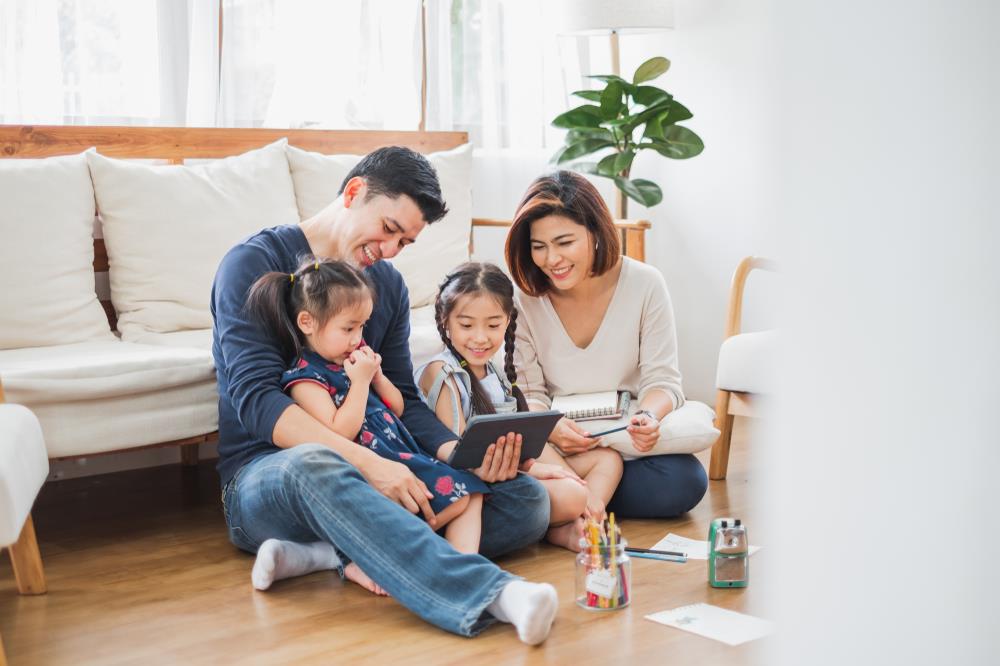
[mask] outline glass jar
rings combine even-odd
[[[580,539],[581,550],[576,557],[576,581],[575,585],[576,601],[579,606],[588,610],[617,610],[628,606],[631,600],[631,560],[625,550],[628,542],[624,539],[612,546],[606,544],[591,546],[587,540]]]

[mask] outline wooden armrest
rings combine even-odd
[[[741,260],[733,274],[725,334],[725,339],[740,333],[744,289],[747,278],[751,271],[758,269],[774,272],[778,270],[776,262],[762,257],[748,256]]]

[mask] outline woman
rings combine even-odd
[[[673,313],[665,282],[656,269],[621,255],[619,233],[596,187],[577,173],[562,171],[534,180],[520,203],[505,245],[506,258],[513,280],[520,290],[517,301],[520,314],[515,353],[519,384],[532,410],[549,409],[552,396],[625,389],[633,395],[632,417],[627,431],[637,455],[647,452],[660,440],[659,426],[666,415],[683,404]],[[607,508],[625,517],[673,517],[691,509],[701,500],[708,486],[704,467],[692,454],[650,456],[625,461],[622,479]],[[550,441],[566,455],[593,449],[601,440],[589,437],[584,426],[564,417],[554,430]]]

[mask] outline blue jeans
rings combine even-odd
[[[708,480],[704,467],[695,456],[688,454],[673,454],[647,457],[625,461],[622,479],[607,508],[621,518],[668,518],[677,516],[690,510],[699,503],[707,490]]]
[[[354,466],[323,445],[305,444],[257,458],[240,469],[223,491],[223,504],[231,541],[239,548],[253,553],[268,538],[300,542],[327,541],[408,609],[434,625],[463,636],[473,636],[496,620],[484,611],[505,585],[516,578],[480,555],[459,554],[425,522],[373,489]],[[547,529],[549,504],[544,488],[532,478],[519,475],[515,480],[492,485],[493,494],[484,503],[482,553],[494,555],[539,541]]]

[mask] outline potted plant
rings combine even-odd
[[[659,77],[669,69],[670,61],[663,57],[654,57],[641,64],[636,70],[630,82],[617,75],[598,75],[588,77],[604,82],[603,89],[577,91],[572,94],[589,101],[558,116],[551,122],[553,126],[566,129],[565,145],[552,157],[552,161],[582,172],[612,179],[624,196],[619,198],[617,215],[621,218],[628,216],[626,196],[648,207],[656,206],[664,198],[661,189],[654,181],[630,178],[633,160],[639,151],[652,150],[670,159],[688,159],[701,153],[704,148],[701,138],[687,127],[676,124],[694,117],[689,110],[663,89],[645,83]],[[601,157],[598,161],[578,161],[585,157]]]

